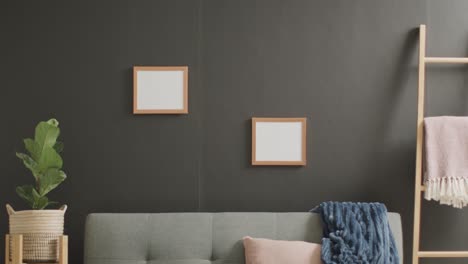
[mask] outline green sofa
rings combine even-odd
[[[89,215],[86,222],[84,264],[240,264],[245,263],[242,237],[247,236],[285,240],[299,240],[320,243],[322,234],[322,225],[319,215],[312,213],[168,213],[146,214],[115,214],[100,213]],[[400,215],[396,213],[389,213],[389,219],[392,230],[398,245],[400,256],[402,256],[402,232]]]

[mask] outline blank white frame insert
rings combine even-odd
[[[252,118],[252,165],[265,165],[302,166],[306,165],[306,118]]]
[[[134,80],[134,99],[133,114],[188,114],[188,66],[134,66],[133,70]]]

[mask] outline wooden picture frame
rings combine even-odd
[[[252,120],[252,165],[283,166],[306,166],[306,142],[307,136],[306,131],[307,127],[306,118],[262,118],[254,117]]]
[[[133,66],[133,114],[188,114],[188,66]]]

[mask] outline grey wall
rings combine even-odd
[[[428,51],[433,56],[464,56],[468,54],[468,1],[382,1],[360,0],[298,1],[262,0],[250,1],[190,0],[126,1],[107,1],[4,1],[0,3],[0,88],[0,116],[3,124],[0,130],[0,204],[11,203],[17,208],[25,208],[14,192],[14,186],[32,181],[31,177],[14,156],[14,151],[22,149],[21,139],[32,135],[34,124],[53,116],[60,120],[66,147],[64,157],[69,179],[50,197],[69,205],[65,228],[71,239],[70,258],[73,263],[82,263],[83,224],[86,214],[94,212],[241,211],[306,211],[324,200],[379,201],[386,203],[390,210],[402,213],[405,233],[406,263],[410,263],[415,150],[417,25],[427,22],[429,33]],[[250,120],[252,116],[308,116],[308,165],[304,167],[250,167]],[[190,65],[190,114],[177,116],[152,115],[132,116],[132,65]],[[464,228],[468,215],[462,211],[426,202],[423,208],[423,249],[468,249],[468,231]],[[428,114],[468,114],[466,67],[435,67],[428,70]],[[0,212],[0,233],[7,233],[7,215]]]

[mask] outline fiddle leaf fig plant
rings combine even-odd
[[[35,184],[19,186],[16,189],[17,194],[24,200],[25,200],[32,209],[39,210],[43,209],[52,204],[57,204],[49,200],[46,195],[60,184],[66,179],[66,173],[62,171],[63,161],[60,154],[63,150],[63,143],[57,140],[60,134],[59,123],[55,118],[50,120],[41,122],[36,126],[35,131],[34,139],[28,138],[24,139],[24,144],[28,154],[22,153],[16,153],[16,156],[21,159],[25,167],[30,170],[35,180]]]

